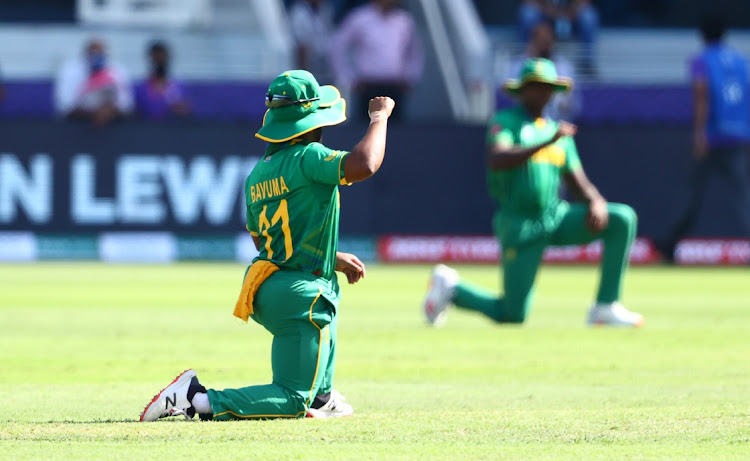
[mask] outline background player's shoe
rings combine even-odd
[[[619,302],[611,303],[598,303],[590,308],[588,316],[588,324],[595,326],[612,326],[635,327],[641,327],[644,323],[644,318],[641,314],[629,311]]]
[[[447,311],[452,299],[456,285],[458,284],[459,278],[457,271],[444,265],[440,264],[434,268],[423,305],[423,312],[428,323],[437,327],[442,326],[445,322]]]
[[[316,409],[310,408],[305,416],[308,418],[318,418],[341,417],[351,416],[354,412],[353,407],[349,404],[345,402],[345,397],[335,390],[332,390],[329,400],[321,407]]]
[[[189,391],[191,386],[191,382],[195,379],[195,384],[200,386],[197,379],[195,370],[190,369],[185,371],[174,379],[168,386],[158,393],[146,407],[140,416],[140,421],[145,422],[155,421],[160,418],[182,415],[187,419],[191,418],[195,415],[195,411],[189,399]]]

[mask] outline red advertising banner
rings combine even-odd
[[[387,235],[378,239],[378,257],[383,262],[419,263],[495,263],[499,260],[501,249],[496,239],[491,236],[413,236]],[[735,239],[712,240],[708,239],[688,239],[682,241],[677,248],[675,257],[676,263],[686,265],[740,265],[750,263],[750,241]],[[601,240],[587,245],[548,247],[544,254],[544,261],[548,263],[595,263],[600,261],[603,248]],[[646,238],[637,238],[631,249],[630,259],[632,264],[651,264],[657,262],[659,258],[651,241]]]
[[[677,247],[675,253],[675,262],[682,265],[744,265],[750,263],[750,241],[739,239],[691,239],[682,240]]]

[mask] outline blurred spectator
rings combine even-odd
[[[137,112],[141,117],[151,120],[161,120],[176,116],[187,116],[191,110],[184,93],[182,86],[169,77],[170,56],[169,49],[165,43],[156,41],[148,47],[149,74],[146,80],[137,85],[135,91]]]
[[[331,49],[331,59],[338,83],[354,90],[357,103],[357,113],[362,120],[368,120],[366,109],[370,99],[377,96],[389,96],[396,100],[396,107],[390,119],[398,120],[403,109],[405,97],[408,91],[421,77],[423,66],[423,53],[414,21],[409,13],[399,8],[399,0],[372,0],[369,4],[356,8],[345,19],[333,39]]]
[[[677,242],[691,231],[698,218],[708,178],[715,173],[722,175],[732,190],[732,195],[726,199],[732,203],[740,220],[744,236],[750,238],[750,179],[748,175],[748,155],[747,148],[750,141],[750,105],[748,69],[748,62],[746,58],[723,42],[725,24],[719,17],[704,17],[701,27],[705,48],[700,54],[691,60],[690,68],[694,99],[694,133],[693,150],[694,164],[688,205],[667,237],[656,245],[665,258],[671,260]]]
[[[328,0],[296,0],[292,6],[289,13],[292,31],[295,42],[295,48],[296,68],[310,71],[321,84],[332,83],[332,77],[328,63],[329,32],[333,30],[333,8]]]
[[[519,11],[519,20],[523,42],[527,42],[535,25],[543,21],[549,22],[553,26],[558,38],[562,40],[568,40],[575,33],[583,43],[583,53],[581,59],[581,72],[587,75],[592,75],[596,74],[593,52],[594,43],[598,34],[599,24],[598,12],[589,0],[524,0]]]
[[[334,12],[334,22],[339,23],[343,18],[349,10],[361,6],[370,0],[331,0]]]
[[[508,78],[514,78],[520,74],[521,68],[526,60],[530,58],[546,58],[554,63],[558,76],[568,78],[575,82],[577,77],[572,63],[565,57],[555,53],[555,35],[551,25],[545,22],[541,22],[532,29],[526,52],[517,59],[511,66]],[[581,109],[581,102],[580,91],[574,87],[569,92],[556,92],[545,109],[544,115],[554,120],[574,121]]]
[[[55,84],[55,102],[57,113],[68,118],[90,120],[96,125],[101,126],[130,113],[133,106],[133,97],[130,83],[122,68],[109,61],[105,43],[98,39],[92,39],[86,44],[83,59],[76,59],[66,62],[58,73]]]

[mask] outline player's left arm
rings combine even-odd
[[[569,189],[577,199],[587,203],[589,208],[586,218],[587,227],[594,233],[598,233],[606,229],[608,222],[608,213],[607,202],[592,182],[588,178],[583,169],[574,143],[572,138],[568,138],[566,149],[566,163],[564,167],[563,177]]]
[[[586,219],[588,228],[595,233],[601,232],[607,227],[608,221],[608,213],[607,202],[598,190],[588,178],[582,168],[580,168],[574,171],[565,173],[564,178],[569,189],[577,198],[587,203],[589,207]]]

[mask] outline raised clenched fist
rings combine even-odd
[[[385,116],[386,118],[390,116],[395,106],[395,102],[392,98],[384,96],[374,98],[369,101],[369,105],[368,112],[371,119],[375,117],[380,117]],[[375,114],[384,114],[379,116]]]

